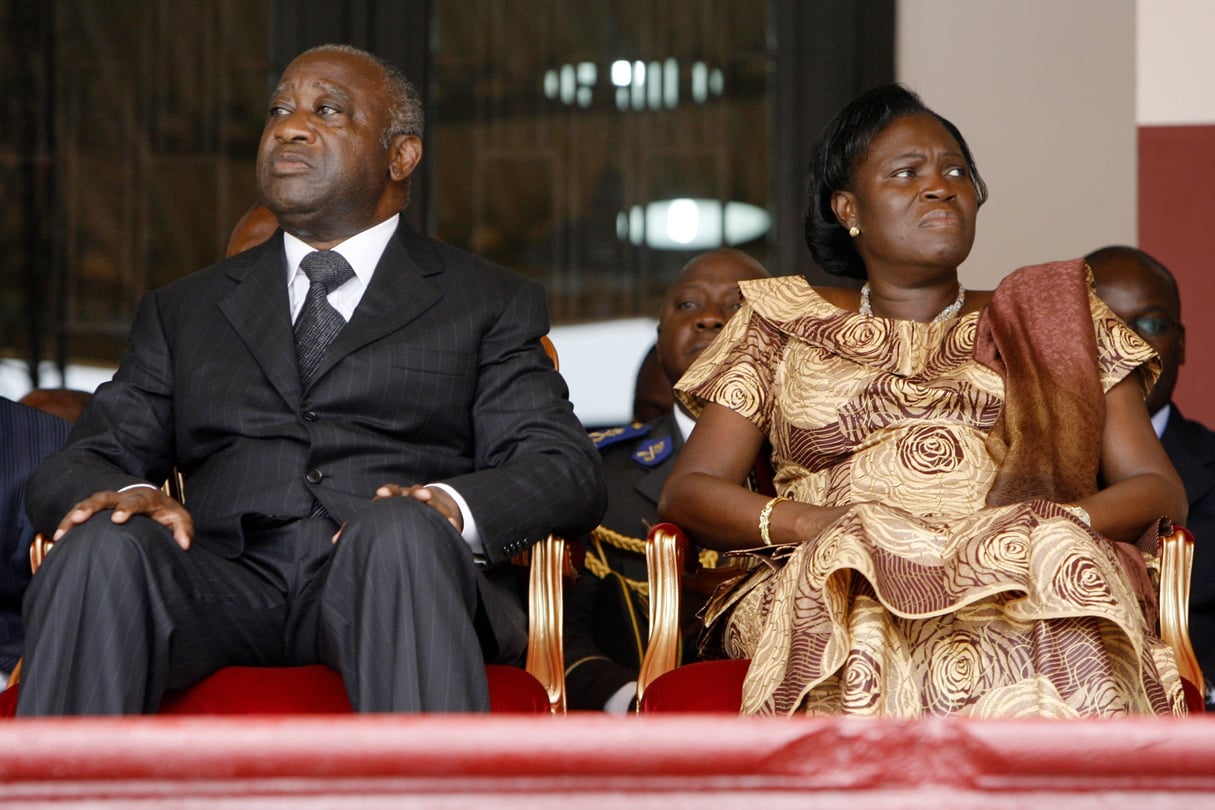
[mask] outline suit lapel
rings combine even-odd
[[[426,278],[442,272],[441,267],[420,265],[402,243],[402,231],[406,228],[403,224],[389,241],[377,266],[370,285],[364,294],[351,319],[328,348],[313,380],[318,380],[343,357],[398,330],[442,299],[441,289]]]
[[[229,271],[228,276],[238,282],[234,289],[220,301],[219,308],[246,345],[250,353],[272,385],[288,403],[298,401],[300,394],[298,370],[290,317],[285,270],[286,263],[281,230],[267,244],[266,249],[257,252],[249,264],[238,264]]]
[[[1174,466],[1186,487],[1188,500],[1192,504],[1200,499],[1215,486],[1215,473],[1201,455],[1197,455],[1190,443],[1195,439],[1187,421],[1174,404],[1161,440]]]

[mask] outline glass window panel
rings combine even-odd
[[[555,0],[447,0],[436,4],[429,147],[433,158],[427,185],[434,234],[545,282],[556,323],[656,314],[666,288],[683,264],[700,249],[667,240],[661,249],[638,237],[653,206],[680,199],[709,201],[720,215],[734,201],[766,212],[769,207],[767,80],[769,62],[766,5],[730,0],[603,0],[574,3]],[[766,262],[768,230],[715,227],[719,234],[745,233],[747,241],[739,246]],[[701,208],[674,207],[695,215]]]

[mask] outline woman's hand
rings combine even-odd
[[[659,504],[659,517],[676,523],[703,546],[721,551],[752,548],[763,545],[759,529],[759,517],[770,496],[756,493],[743,486],[763,445],[763,434],[749,420],[720,405],[707,404],[664,487]],[[774,505],[769,517],[769,537],[773,545],[802,542],[812,537],[847,511],[849,507],[823,507],[790,501],[781,501]]]

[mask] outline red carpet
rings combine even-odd
[[[1099,721],[879,721],[738,719],[719,716],[615,717],[576,714],[565,717],[485,716],[400,716],[309,718],[154,718],[9,721],[0,724],[0,807],[167,807],[214,808],[555,807],[770,808],[774,807],[907,808],[1125,808],[1205,807],[1215,805],[1215,719]]]

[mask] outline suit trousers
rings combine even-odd
[[[142,515],[116,525],[104,511],[64,535],[31,582],[24,601],[27,635],[26,674],[19,694],[18,715],[155,713],[166,690],[189,686],[221,667],[231,665],[277,666],[325,663],[340,672],[356,711],[487,711],[489,703],[484,661],[474,624],[480,572],[466,543],[435,509],[410,497],[371,501],[348,519],[336,546],[330,541],[338,525],[328,518],[248,521],[244,551],[237,558],[224,558],[197,541],[187,552],[177,546],[168,530]]]

